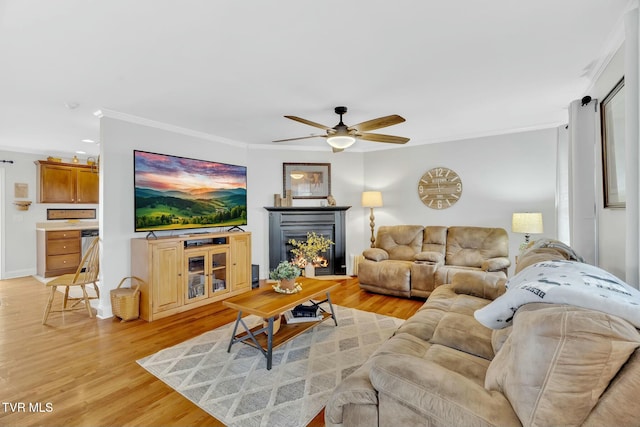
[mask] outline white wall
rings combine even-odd
[[[248,166],[248,226],[243,228],[252,233],[253,264],[259,264],[261,278],[267,277],[268,259],[268,213],[263,207],[273,205],[273,193],[282,193],[282,162],[332,163],[332,193],[340,206],[352,206],[347,212],[347,263],[349,273],[352,267],[349,255],[358,254],[369,245],[369,210],[360,206],[360,195],[363,190],[382,190],[385,206],[375,210],[377,225],[408,223],[423,224],[497,226],[510,230],[511,214],[516,211],[542,211],[545,222],[545,236],[556,237],[554,214],[555,188],[556,130],[552,129],[365,153],[298,150],[248,147],[244,144],[215,140],[208,136],[163,125],[156,127],[105,116],[101,120],[101,203],[98,214],[102,241],[101,264],[102,296],[98,309],[100,317],[111,316],[109,293],[130,271],[130,238],[144,237],[145,233],[134,233],[133,194],[133,150],[138,149]],[[6,152],[0,152],[0,159],[14,160],[14,164],[0,164],[0,172],[4,169],[3,226],[5,278],[36,274],[35,223],[46,220],[46,209],[70,206],[36,204],[36,160],[45,158],[41,155]],[[462,199],[452,208],[442,211],[430,210],[417,197],[417,180],[426,170],[440,165],[454,169],[463,178],[464,190]],[[12,204],[13,186],[16,182],[29,184],[29,199],[35,201],[28,212],[17,211]],[[511,255],[515,255],[524,236],[511,234]],[[295,205],[319,205],[319,200],[295,200]]]
[[[364,239],[362,225],[368,214],[360,205],[364,169],[362,153],[352,152],[333,153],[327,149],[322,151],[312,151],[252,148],[248,154],[249,196],[250,200],[249,213],[249,222],[256,232],[252,235],[253,258],[254,264],[259,264],[261,277],[267,277],[266,270],[269,264],[268,213],[263,207],[273,206],[274,193],[283,194],[283,163],[331,163],[331,192],[339,206],[352,206],[346,212],[346,251],[347,273],[351,273],[352,264],[349,255],[362,252]],[[320,200],[309,199],[293,199],[294,206],[320,206]]]
[[[511,217],[514,212],[542,211],[544,224],[544,236],[556,238],[555,200],[556,180],[556,157],[557,129],[552,129],[402,148],[392,152],[380,151],[365,154],[365,189],[379,190],[383,193],[384,207],[375,209],[376,225],[408,224],[453,226],[460,225],[502,227],[510,233],[510,255],[513,263],[520,244],[524,241],[524,235],[511,233]],[[428,169],[443,166],[457,171],[463,182],[463,193],[461,199],[450,208],[442,210],[429,209],[420,200],[417,192],[418,180]],[[368,221],[364,229],[369,232]],[[541,237],[535,234],[532,238]]]
[[[130,275],[130,239],[134,237],[144,237],[147,233],[134,233],[134,197],[133,150],[136,149],[200,159],[216,161],[240,165],[247,165],[246,147],[240,144],[219,143],[192,135],[144,125],[108,117],[101,117],[100,199],[100,233],[102,241],[101,260],[101,297],[97,312],[100,317],[111,317],[110,290],[116,287],[122,278]],[[246,231],[252,231],[250,226]],[[156,233],[162,235],[169,233]]]
[[[45,219],[47,205],[36,204],[36,166],[33,161],[44,158],[38,155],[1,151],[0,160],[13,160],[14,164],[4,163],[0,164],[0,168],[4,171],[4,181],[2,191],[4,192],[2,213],[3,221],[2,238],[3,242],[2,261],[2,278],[10,278],[36,274],[36,223]],[[33,202],[28,211],[18,211],[14,205],[14,187],[16,183],[28,183],[28,198],[23,200],[29,200]]]
[[[252,263],[260,265],[260,278],[267,278],[268,264],[268,213],[263,207],[273,205],[273,193],[282,193],[282,162],[305,162],[332,163],[332,192],[338,203],[343,206],[356,205],[359,201],[363,174],[362,155],[358,153],[346,153],[334,154],[329,151],[296,151],[284,149],[248,149],[245,144],[221,142],[186,130],[172,129],[166,126],[155,127],[103,116],[101,120],[101,235],[102,239],[101,266],[102,294],[97,313],[103,318],[111,315],[109,290],[115,288],[121,279],[130,274],[130,238],[144,237],[146,233],[134,233],[133,150],[137,149],[200,159],[246,165],[248,170],[247,189],[248,226],[242,228],[252,233]],[[360,209],[351,208],[347,213],[347,251],[354,250],[361,251],[360,245],[363,216]],[[296,201],[294,205],[320,205],[320,200]]]
[[[542,211],[545,222],[545,236],[555,237],[556,129],[545,130],[364,153],[280,149],[272,147],[259,148],[216,141],[211,138],[105,117],[101,119],[102,136],[101,171],[101,212],[103,296],[99,309],[100,316],[110,316],[109,292],[130,270],[130,239],[145,234],[134,232],[133,203],[133,150],[137,149],[244,165],[248,168],[248,225],[245,229],[252,232],[252,262],[259,265],[261,279],[268,274],[268,213],[264,207],[273,205],[273,194],[282,192],[282,164],[286,162],[331,163],[332,175],[332,193],[340,206],[351,206],[346,215],[348,271],[352,268],[350,255],[358,254],[369,245],[369,210],[360,206],[360,195],[363,190],[380,189],[383,193],[385,206],[376,210],[376,224],[414,224],[469,225],[502,227],[510,231],[511,213],[518,211]],[[426,170],[441,165],[454,169],[463,178],[464,190],[461,200],[450,209],[438,211],[423,206],[417,195],[417,181]],[[523,235],[511,235],[511,254],[515,257]],[[319,205],[321,200],[294,200],[294,205]]]

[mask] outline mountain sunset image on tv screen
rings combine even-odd
[[[188,229],[247,225],[246,193],[246,167],[228,164],[134,150],[135,212],[135,231],[146,231]]]

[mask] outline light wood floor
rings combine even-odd
[[[236,313],[218,303],[150,323],[140,320],[122,323],[117,319],[90,319],[85,311],[50,314],[47,326],[40,323],[49,292],[45,286],[32,277],[0,281],[0,426],[216,426],[222,424],[139,366],[136,360],[235,320]],[[423,301],[382,296],[360,290],[356,279],[350,279],[330,295],[335,304],[407,319],[422,305]],[[322,412],[312,421],[311,426],[325,425]],[[61,304],[58,298],[53,304]]]

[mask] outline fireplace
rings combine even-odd
[[[313,232],[331,240],[335,243],[327,253],[323,254],[328,260],[328,266],[316,268],[316,275],[346,275],[345,238],[345,214],[350,206],[331,207],[265,207],[269,212],[269,270],[274,269],[281,260],[292,260],[294,256],[290,251],[293,247],[287,242],[291,239],[306,240],[307,232]]]

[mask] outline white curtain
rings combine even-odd
[[[595,159],[597,114],[596,110],[597,100],[593,100],[583,107],[581,100],[574,100],[569,107],[569,136],[568,140],[569,174],[569,208],[570,238],[571,246],[590,264],[597,265],[598,261],[597,242],[596,192],[596,172]]]
[[[557,127],[557,163],[556,171],[557,175],[556,190],[556,212],[557,234],[557,239],[571,246],[569,211],[569,162],[568,131],[568,126],[563,126]]]

